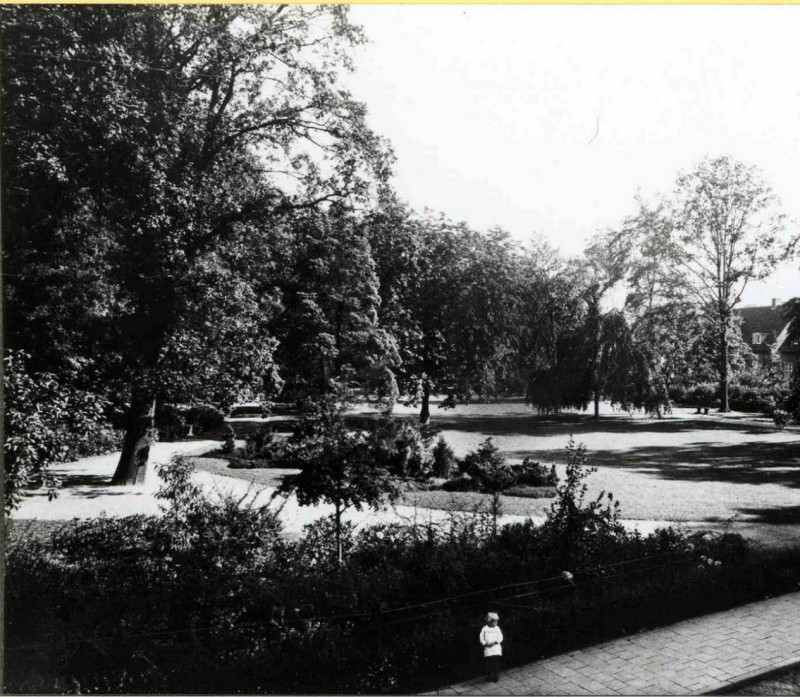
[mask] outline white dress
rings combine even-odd
[[[497,656],[502,655],[502,647],[503,635],[501,630],[498,626],[492,627],[487,625],[482,628],[480,635],[480,641],[484,648],[484,657]]]

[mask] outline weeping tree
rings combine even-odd
[[[365,194],[372,182],[387,177],[387,148],[364,124],[365,108],[338,85],[339,74],[349,67],[348,49],[363,39],[342,6],[23,6],[3,8],[4,65],[2,91],[5,228],[4,265],[18,270],[6,293],[12,342],[47,361],[72,362],[103,382],[115,379],[127,395],[126,435],[114,483],[141,483],[148,458],[155,400],[167,392],[190,395],[211,388],[227,400],[240,390],[260,388],[274,369],[274,342],[268,327],[278,305],[270,275],[279,226],[298,211]],[[67,340],[67,349],[54,357],[24,334],[22,319],[29,315]],[[59,256],[64,249],[74,250],[62,266]],[[219,283],[227,283],[234,298],[221,292]]]

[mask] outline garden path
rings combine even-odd
[[[675,695],[727,693],[736,685],[800,662],[800,591],[689,620],[507,670],[502,673],[498,683],[488,682],[483,678],[445,687],[426,695],[584,695]]]
[[[45,489],[26,492],[19,508],[11,514],[14,519],[62,520],[83,519],[104,515],[114,517],[137,514],[156,515],[161,513],[162,502],[154,496],[161,484],[154,465],[168,461],[173,455],[197,455],[219,448],[219,442],[210,439],[173,443],[157,443],[152,446],[146,481],[143,486],[112,486],[110,482],[120,453],[90,457],[74,462],[53,466],[52,471],[64,481],[56,499],[49,501]],[[304,526],[320,518],[333,515],[333,505],[300,506],[294,496],[272,500],[275,488],[255,485],[245,480],[199,470],[192,477],[212,497],[243,497],[254,504],[281,507],[280,516],[286,533],[299,534]],[[433,523],[445,521],[453,514],[448,511],[411,506],[396,505],[383,510],[348,510],[343,518],[359,527],[383,523]],[[668,521],[623,521],[630,529],[637,529],[645,534],[659,527],[669,526]],[[545,516],[504,515],[499,523],[520,522],[530,518],[540,524]]]

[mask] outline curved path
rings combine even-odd
[[[157,443],[152,446],[145,485],[139,486],[112,486],[110,482],[120,453],[85,458],[76,462],[59,464],[52,468],[53,473],[61,477],[64,483],[56,499],[50,501],[44,489],[26,493],[19,508],[12,513],[12,519],[66,520],[91,518],[101,515],[116,517],[137,514],[157,515],[161,513],[163,504],[155,495],[161,485],[155,465],[169,461],[174,455],[198,455],[219,448],[219,441],[198,440],[174,443]],[[199,470],[193,474],[194,479],[212,497],[234,496],[243,497],[257,505],[269,505],[279,509],[285,532],[292,534],[300,533],[304,526],[320,518],[333,515],[333,505],[300,506],[294,496],[273,498],[275,488],[258,486],[241,479]],[[396,505],[383,510],[348,510],[343,518],[359,526],[381,523],[434,523],[447,521],[452,514],[447,511],[410,506]],[[645,533],[669,525],[669,521],[623,521],[628,527]],[[506,515],[500,519],[501,524],[531,519],[538,523],[544,520],[544,516]]]

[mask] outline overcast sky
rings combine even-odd
[[[637,189],[646,197],[671,190],[676,175],[707,155],[728,154],[758,167],[779,197],[795,231],[800,225],[800,6],[439,6],[361,5],[352,7],[352,18],[364,27],[371,42],[356,52],[356,73],[347,79],[355,96],[368,104],[372,128],[390,139],[398,156],[395,185],[399,195],[418,211],[427,206],[482,230],[498,224],[523,241],[538,232],[567,254],[579,254],[587,237],[600,229],[616,226],[634,207]],[[800,294],[800,271],[796,262],[745,293],[745,304],[759,304]]]

